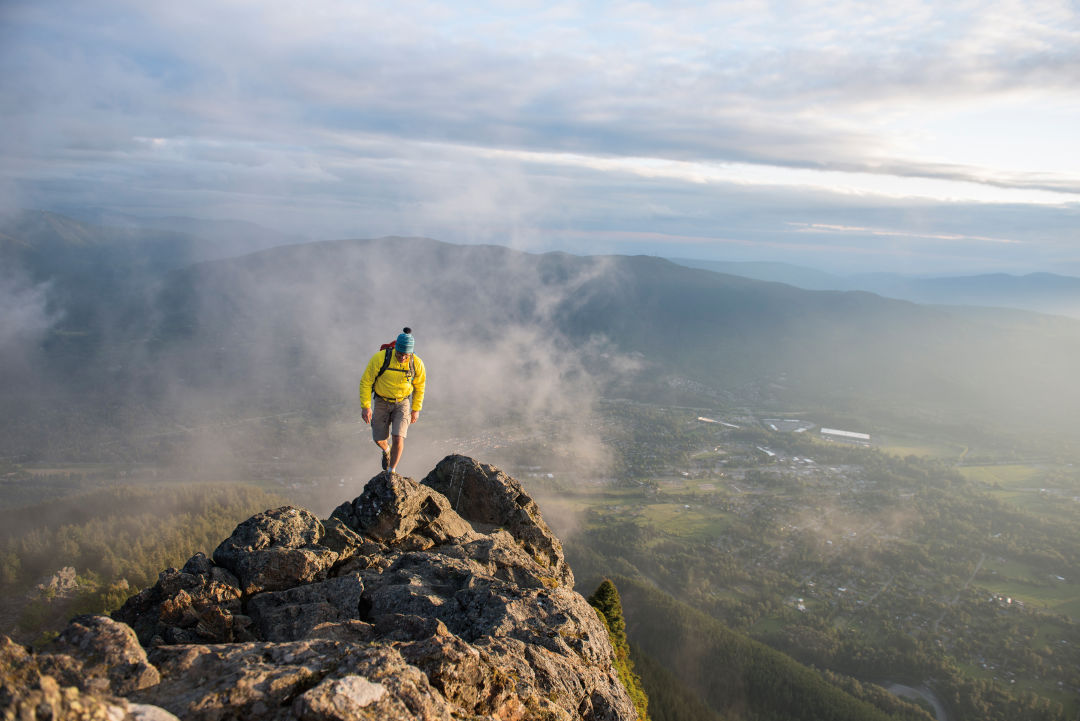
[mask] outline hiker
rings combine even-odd
[[[382,451],[382,468],[394,474],[401,457],[409,425],[418,422],[425,392],[426,375],[423,361],[413,353],[415,342],[410,327],[405,327],[394,343],[385,345],[370,359],[360,381],[359,389],[363,422],[371,424],[374,441]],[[372,395],[375,403],[372,409]]]

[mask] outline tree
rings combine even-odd
[[[621,602],[616,586],[606,578],[588,600],[605,623],[615,654],[615,664],[618,675],[633,702],[640,721],[649,721],[647,710],[648,700],[639,677],[634,671],[633,662],[630,657],[630,648],[626,635],[626,628]]]

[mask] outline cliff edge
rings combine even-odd
[[[446,458],[421,482],[385,472],[371,479],[360,496],[321,520],[302,508],[286,507],[265,511],[241,523],[210,557],[197,553],[180,570],[166,569],[154,586],[130,598],[112,617],[78,616],[52,645],[38,654],[0,638],[0,713],[6,719],[84,718],[158,720],[288,719],[310,721],[365,719],[453,719],[633,721],[638,716],[613,667],[614,655],[603,620],[577,591],[560,544],[518,482],[495,468],[455,454]]]

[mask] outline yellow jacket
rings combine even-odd
[[[374,354],[367,365],[359,384],[359,392],[362,408],[371,408],[372,392],[388,400],[401,400],[412,395],[411,410],[417,412],[421,409],[425,392],[426,374],[423,362],[414,354],[411,359],[415,370],[415,376],[411,381],[407,378],[409,363],[402,364],[398,361],[396,352],[392,354],[391,361],[385,372],[375,380],[376,376],[384,363],[385,351],[381,350]]]

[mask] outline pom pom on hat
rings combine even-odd
[[[400,353],[413,353],[415,342],[414,338],[411,334],[411,328],[405,327],[402,333],[396,338],[395,350]]]

